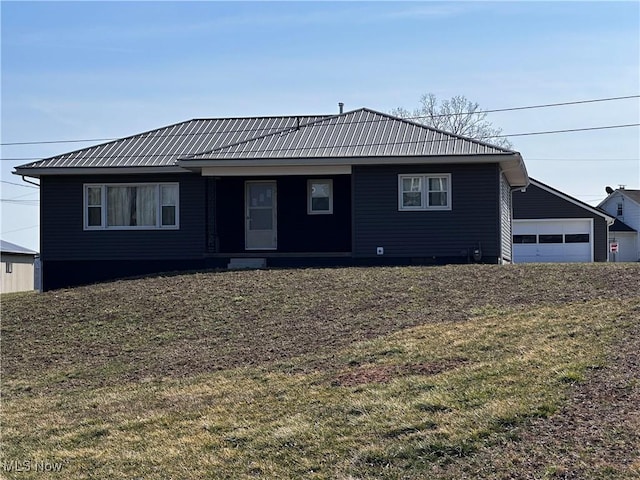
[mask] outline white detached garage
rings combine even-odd
[[[608,226],[614,219],[602,211],[565,194],[536,180],[532,179],[525,192],[515,191],[513,195],[513,257],[515,263],[529,263],[548,262],[555,263],[578,262],[607,262],[608,242]]]
[[[535,220],[513,220],[513,255],[516,263],[548,262],[594,262],[594,252],[593,219],[557,219]]]

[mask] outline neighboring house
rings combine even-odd
[[[633,262],[640,261],[640,211],[640,190],[621,188],[614,190],[607,190],[611,192],[599,205],[599,207],[615,218],[615,222],[610,228],[610,243],[617,243],[618,249],[617,253],[610,252],[610,260],[618,262]]]
[[[262,266],[461,263],[471,261],[496,263],[511,262],[511,190],[529,184],[521,154],[364,108],[336,115],[241,118],[196,119],[17,167],[15,174],[41,179],[41,255],[44,290],[114,278],[158,272],[236,266]]]
[[[578,200],[537,180],[530,178],[530,185],[523,191],[514,191],[513,196],[513,249],[514,263],[549,262],[606,262],[608,249],[608,227],[615,220],[603,211]]]
[[[1,274],[1,284],[0,293],[7,293],[34,290],[34,265],[37,252],[22,247],[6,241],[0,240]]]

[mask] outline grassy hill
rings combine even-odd
[[[49,478],[179,479],[186,478],[345,478],[636,478],[640,473],[640,379],[640,264],[473,266],[283,270],[202,273],[129,280],[41,294],[2,295],[2,474],[8,478],[42,478],[43,469]]]

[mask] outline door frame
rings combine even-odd
[[[245,220],[245,250],[277,250],[277,180],[246,180],[244,188],[245,206],[244,210]],[[250,218],[249,211],[251,207],[249,198],[250,186],[256,184],[265,184],[272,185],[273,189],[272,214],[272,238],[273,240],[271,246],[255,247],[249,247],[248,244]]]

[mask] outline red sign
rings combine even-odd
[[[618,243],[610,243],[610,251],[613,253],[617,253],[618,251]]]

